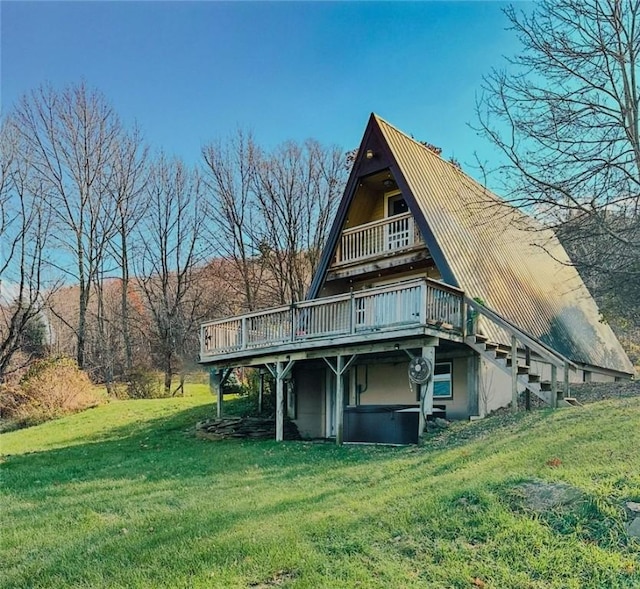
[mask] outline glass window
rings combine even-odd
[[[389,217],[402,214],[408,212],[408,206],[405,200],[401,194],[397,194],[392,196],[388,197],[388,215]]]
[[[434,374],[433,378],[434,384],[433,398],[452,398],[452,362],[446,362],[444,363],[437,363],[434,368]]]

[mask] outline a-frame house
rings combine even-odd
[[[290,415],[304,436],[350,441],[409,443],[418,441],[430,416],[441,415],[454,419],[473,418],[531,395],[554,407],[567,402],[570,382],[629,378],[634,369],[610,328],[602,322],[596,305],[554,234],[506,203],[432,151],[372,113],[307,299],[296,304],[203,324],[201,331],[201,363],[211,368],[211,381],[218,394],[218,412],[222,410],[222,385],[231,368],[243,366],[262,367],[274,377],[277,395],[276,438],[282,439],[284,414]]]

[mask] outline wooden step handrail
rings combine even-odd
[[[562,368],[568,366],[573,369],[577,369],[577,365],[573,362],[558,352],[531,335],[527,333],[488,307],[466,296],[465,297],[465,303],[470,307],[480,314],[486,317],[500,327],[506,330],[513,336],[527,347],[534,351],[554,365]]]

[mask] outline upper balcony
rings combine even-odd
[[[408,212],[357,226],[343,231],[336,253],[334,268],[354,263],[365,262],[369,260],[406,251],[418,247],[424,247],[424,241],[411,213]]]
[[[277,353],[361,342],[405,336],[434,335],[461,341],[465,323],[462,291],[439,282],[427,279],[418,279],[391,285],[312,300],[206,323],[201,326],[201,362],[220,362],[270,353]]]

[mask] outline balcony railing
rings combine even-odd
[[[430,324],[462,333],[463,325],[463,293],[457,289],[431,280],[411,280],[403,283],[307,301],[203,324],[201,328],[201,358],[246,350],[251,350],[308,341],[392,330],[405,327],[418,327]]]
[[[423,239],[411,213],[406,213],[348,229],[343,231],[339,247],[336,256],[336,265],[359,261],[412,247],[423,243]]]

